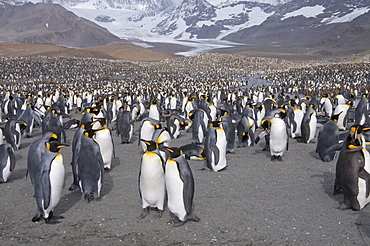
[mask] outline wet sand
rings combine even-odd
[[[72,181],[71,162],[71,147],[61,149],[66,170],[65,185],[60,203],[56,207],[55,214],[64,216],[60,223],[54,225],[46,224],[43,220],[37,223],[30,221],[37,210],[30,178],[25,178],[28,147],[35,140],[41,137],[41,128],[35,128],[33,138],[23,138],[21,149],[16,152],[17,162],[15,170],[10,176],[11,182],[0,184],[0,241],[5,245],[199,245],[370,245],[370,206],[366,207],[361,211],[337,210],[343,195],[332,196],[336,160],[328,163],[322,162],[315,153],[316,143],[303,144],[290,139],[289,150],[284,153],[283,162],[271,162],[268,152],[262,152],[264,141],[252,147],[235,148],[236,154],[227,154],[228,168],[218,173],[201,170],[204,165],[203,161],[189,161],[195,180],[195,213],[201,218],[200,222],[189,222],[179,228],[166,223],[170,218],[167,208],[160,219],[155,218],[155,211],[143,219],[138,219],[142,211],[138,187],[138,177],[141,153],[137,145],[138,133],[134,136],[132,144],[121,144],[118,136],[113,132],[116,156],[113,162],[112,170],[106,173],[101,193],[102,199],[88,203],[78,191],[69,192],[68,188]],[[171,146],[180,146],[191,142],[191,134],[183,131],[180,138],[172,141]],[[76,130],[67,130],[67,143],[70,144]],[[135,122],[136,131],[140,122]]]

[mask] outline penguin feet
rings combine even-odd
[[[185,221],[181,221],[176,217],[177,218],[173,218],[166,223],[171,224],[175,226],[176,227],[182,226],[187,222]]]
[[[226,153],[235,154],[235,150],[234,149],[230,149],[226,151],[228,152]]]
[[[149,207],[145,208],[144,207],[142,214],[138,217],[141,219],[145,218],[150,212],[149,209]]]
[[[58,215],[54,215],[53,211],[52,210],[49,214],[49,218],[57,220],[60,219],[64,219],[64,216],[59,215],[58,217]]]
[[[271,161],[275,162],[273,161],[277,160],[281,162],[283,161],[282,156],[278,156],[272,155],[271,157]]]
[[[104,171],[109,172],[111,169],[107,167],[104,167]]]
[[[42,215],[37,214],[32,218],[32,222],[37,222],[41,220],[42,216]]]
[[[270,149],[271,148],[267,145],[266,144],[262,150],[263,151],[269,151]]]
[[[201,219],[197,216],[194,214],[190,217],[188,217],[189,222],[190,221],[199,222]]]
[[[157,219],[161,218],[163,214],[163,210],[159,210],[158,208],[158,212],[156,216],[154,217]]]
[[[50,224],[57,224],[61,222],[53,218],[50,218],[50,216],[47,218],[45,218],[45,223]]]
[[[71,184],[70,188],[69,186],[69,191],[71,191],[75,190],[79,188],[79,186],[74,184]]]

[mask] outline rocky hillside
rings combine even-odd
[[[63,46],[78,47],[87,47],[103,45],[114,42],[119,41],[118,37],[110,33],[107,29],[103,28],[92,22],[83,18],[79,17],[57,4],[32,3],[28,3],[18,6],[0,2],[0,41],[5,42],[40,43],[49,43]]]

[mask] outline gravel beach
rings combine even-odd
[[[53,213],[66,217],[57,224],[51,225],[42,221],[35,223],[30,220],[37,210],[30,179],[26,177],[28,148],[31,143],[41,137],[41,128],[35,128],[32,138],[23,138],[20,150],[16,151],[17,163],[9,182],[0,184],[0,240],[7,245],[202,245],[370,245],[370,220],[369,207],[365,207],[362,211],[342,210],[337,209],[342,198],[341,194],[333,196],[333,188],[336,159],[328,163],[323,163],[315,152],[316,143],[300,143],[290,138],[289,150],[284,153],[283,162],[271,162],[269,152],[261,151],[265,141],[261,140],[256,146],[235,149],[235,154],[227,154],[228,168],[218,173],[200,170],[204,167],[203,161],[189,161],[195,180],[195,212],[202,221],[198,222],[191,221],[180,227],[176,227],[166,223],[171,219],[167,208],[160,219],[155,218],[155,211],[143,219],[138,219],[142,211],[138,185],[138,175],[140,166],[141,152],[137,145],[138,132],[136,133],[131,144],[120,144],[119,136],[113,131],[116,154],[112,168],[105,176],[100,201],[93,201],[89,203],[83,199],[79,191],[69,191],[68,188],[72,181],[71,160],[72,153],[71,146],[61,150],[66,170],[66,177],[61,200]],[[191,134],[183,131],[180,138],[172,140],[171,146],[179,147],[191,142]],[[70,144],[76,130],[67,130],[67,143]],[[135,122],[135,131],[139,126],[140,122]],[[72,115],[78,118],[82,115]]]

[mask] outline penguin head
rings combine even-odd
[[[370,130],[370,128],[366,127],[362,125],[353,125],[349,130],[346,141],[347,141],[349,150],[350,149],[353,149],[364,146],[365,144],[365,140],[362,134],[364,132],[366,132]]]
[[[149,123],[154,126],[156,130],[159,129],[161,129],[161,124],[155,124],[151,122]]]
[[[189,119],[193,121],[194,121],[195,113],[194,112],[196,111],[192,110],[188,113],[188,115]]]
[[[57,134],[53,133],[52,134],[51,136],[50,136],[48,141],[49,143],[54,141],[58,141],[58,137]]]
[[[340,113],[333,115],[332,114],[331,120],[332,120],[337,123],[340,115],[343,111],[340,112]]]
[[[98,115],[100,111],[100,109],[95,107],[96,108],[92,108],[90,111],[90,113],[92,113],[96,115]]]
[[[149,151],[153,151],[157,149],[158,147],[156,142],[154,141],[142,140],[146,145],[147,146],[147,150]]]
[[[221,109],[220,111],[220,115],[223,116],[227,115],[228,113],[228,111]]]
[[[188,127],[189,122],[180,122],[180,130],[184,130],[187,125]]]
[[[58,153],[61,148],[69,146],[65,144],[61,144],[57,141],[52,141],[50,142],[46,142],[45,145],[47,149],[51,152]]]
[[[217,127],[215,128],[221,127],[222,123],[224,123],[224,121],[213,121],[210,123],[210,127]]]
[[[91,129],[85,130],[83,134],[87,137],[89,138],[93,138],[96,132],[100,130],[100,128],[98,129]]]
[[[269,133],[269,130],[271,126],[271,122],[273,118],[266,120],[262,120],[261,122],[261,126],[263,127],[265,131]]]
[[[104,118],[94,118],[101,124],[99,125],[104,126],[108,124],[108,120]]]
[[[180,148],[174,147],[167,147],[165,148],[169,153],[171,158],[176,158],[182,155],[183,153],[183,152]]]
[[[55,115],[59,114],[58,113],[56,109],[51,109],[51,113]]]

